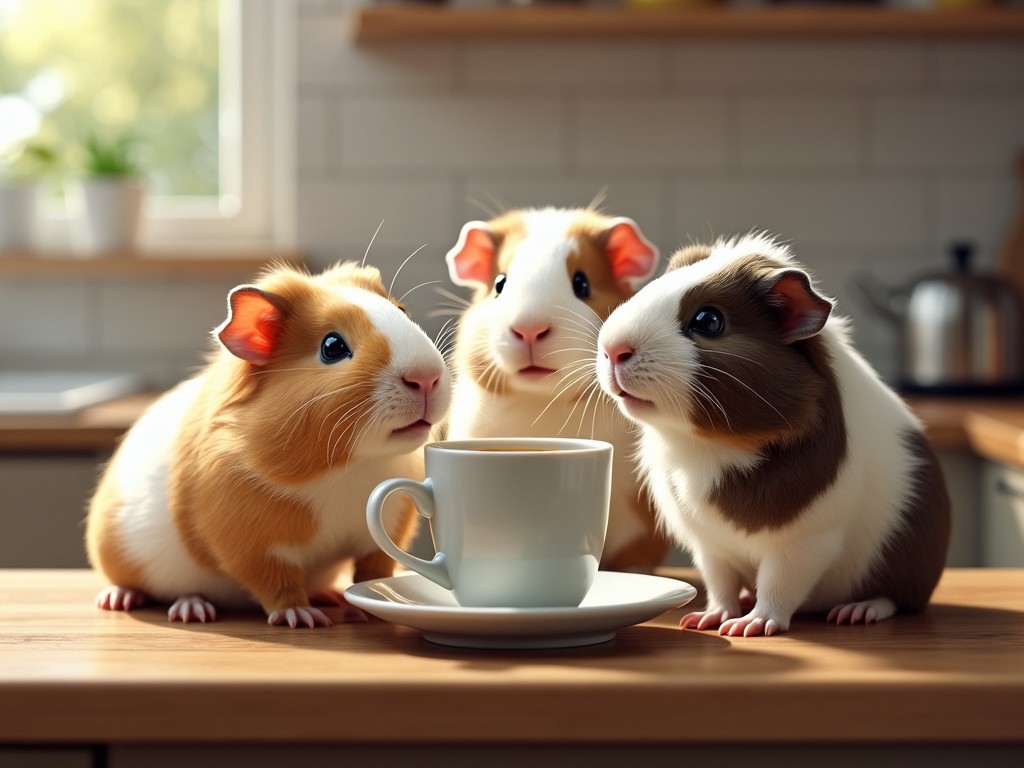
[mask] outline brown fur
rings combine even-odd
[[[924,435],[918,432],[909,432],[904,435],[904,442],[920,463],[914,475],[914,492],[902,514],[902,525],[886,544],[855,599],[870,599],[881,595],[890,598],[901,612],[917,612],[925,608],[945,566],[951,526],[949,496],[938,459]]]
[[[710,393],[707,397],[697,393],[689,417],[698,435],[761,452],[766,460],[750,471],[734,469],[726,473],[710,499],[737,527],[749,532],[785,526],[832,484],[846,454],[846,437],[840,394],[825,345],[817,336],[786,345],[780,337],[769,292],[769,276],[785,266],[763,257],[730,267],[681,297],[677,318],[683,328],[700,308],[711,305],[724,313],[727,331],[723,336],[709,339],[692,333],[703,368],[698,380]],[[689,249],[691,256],[699,256],[703,249]]]
[[[576,223],[569,230],[569,236],[576,238],[580,247],[567,258],[567,274],[570,282],[577,271],[581,271],[587,276],[591,292],[585,303],[604,321],[616,307],[632,296],[634,292],[624,283],[616,281],[605,253],[607,236],[607,218],[588,211],[581,213]]]

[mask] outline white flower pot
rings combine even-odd
[[[143,203],[146,189],[143,183],[137,179],[115,178],[89,178],[81,180],[67,191],[75,226],[74,241],[77,250],[89,253],[108,251],[121,252],[133,250],[137,245]]]
[[[0,251],[28,250],[33,247],[35,223],[37,191],[37,185],[32,182],[8,182],[0,181]]]

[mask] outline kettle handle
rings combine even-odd
[[[895,324],[902,324],[905,318],[901,301],[905,296],[903,291],[891,288],[870,272],[860,271],[852,275],[849,281],[854,293],[859,296],[862,301],[875,309],[888,321]]]

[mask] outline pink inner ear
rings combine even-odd
[[[632,281],[646,278],[653,273],[658,259],[658,252],[643,236],[631,220],[622,220],[614,225],[608,237],[607,251],[615,278],[620,281]]]
[[[233,355],[256,365],[263,365],[267,363],[275,350],[281,328],[283,313],[269,294],[252,287],[240,287],[232,291],[229,298],[229,316],[217,333],[219,339]]]
[[[493,264],[495,256],[494,242],[490,234],[484,229],[478,226],[467,225],[458,244],[447,255],[452,281],[461,285],[482,284],[489,285],[493,275]]]
[[[793,270],[783,273],[771,288],[772,303],[779,308],[781,321],[780,326],[784,340],[787,344],[816,335],[823,327],[832,309],[832,304],[813,291],[806,275],[799,271]]]

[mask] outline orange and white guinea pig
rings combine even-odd
[[[833,304],[818,294],[787,248],[761,235],[683,249],[672,258],[667,271],[610,315],[599,334],[598,374],[603,388],[642,429],[639,461],[666,527],[691,551],[707,585],[707,609],[683,616],[682,628],[717,629],[725,635],[769,635],[788,630],[794,611],[827,611],[830,622],[849,623],[881,621],[896,612],[924,609],[944,567],[950,532],[950,505],[942,472],[916,418],[850,345],[844,322],[832,315]],[[755,592],[752,607],[741,604],[743,588]]]
[[[164,395],[130,429],[103,474],[89,508],[86,539],[90,560],[112,584],[96,598],[101,608],[127,611],[150,600],[170,603],[170,621],[213,621],[218,607],[262,606],[272,625],[330,626],[331,621],[313,602],[344,605],[343,597],[331,588],[342,566],[353,560],[355,581],[391,575],[395,564],[376,547],[365,524],[365,502],[374,485],[387,477],[423,477],[421,449],[433,424],[444,417],[450,397],[450,379],[442,357],[430,340],[383,288],[377,269],[345,263],[314,277],[288,267],[273,267],[254,284],[235,287],[228,296],[228,317],[215,332],[220,345],[203,371]],[[416,515],[408,500],[399,498],[385,513],[389,533],[403,544],[413,535]]]
[[[452,282],[476,289],[472,301],[460,318],[452,365],[455,385],[447,436],[454,439],[482,437],[580,435],[608,441],[615,446],[611,507],[602,568],[614,570],[650,571],[662,562],[668,550],[668,540],[657,530],[652,502],[640,489],[631,461],[635,440],[632,426],[599,391],[592,370],[598,328],[611,311],[634,293],[634,286],[649,277],[657,267],[658,253],[631,219],[606,217],[591,210],[546,208],[537,210],[512,210],[487,222],[473,221],[464,225],[457,243],[446,256]]]

